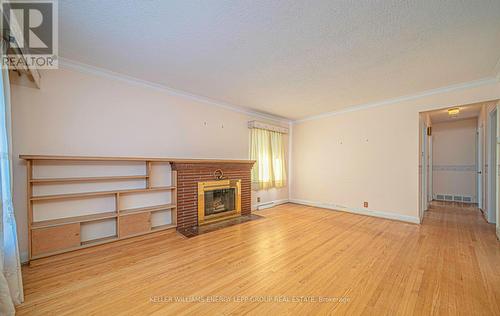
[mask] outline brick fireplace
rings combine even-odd
[[[172,162],[172,170],[177,170],[177,229],[190,228],[198,225],[198,182],[217,180],[216,176],[221,174],[216,170],[221,170],[225,180],[241,180],[241,215],[251,215],[251,170],[255,161],[232,161],[205,162],[200,161],[192,162]]]

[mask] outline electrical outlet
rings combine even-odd
[[[257,197],[257,202],[261,202],[261,198],[259,197]]]
[[[363,204],[364,208],[368,208],[368,202],[365,201]]]

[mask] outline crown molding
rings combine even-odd
[[[249,109],[245,107],[235,105],[205,97],[169,87],[164,85],[140,79],[98,67],[61,57],[59,57],[59,65],[60,67],[100,76],[115,80],[150,88],[166,92],[170,94],[187,98],[209,105],[218,107],[235,112],[273,121],[288,124],[292,121],[286,118]]]
[[[485,78],[469,82],[457,84],[431,90],[427,90],[417,94],[399,97],[385,100],[377,102],[351,106],[340,110],[328,112],[303,118],[293,121],[293,124],[334,116],[346,113],[394,104],[406,101],[416,100],[422,98],[442,93],[477,87],[485,85],[497,83],[499,79],[498,78]]]
[[[482,79],[474,81],[452,85],[440,88],[425,91],[416,94],[389,99],[377,102],[350,106],[343,109],[305,117],[297,120],[294,120],[283,117],[257,111],[245,107],[227,103],[173,88],[160,84],[140,79],[98,67],[79,62],[67,58],[59,57],[59,64],[60,67],[100,76],[129,83],[159,90],[174,95],[188,98],[208,105],[220,107],[231,111],[286,124],[294,124],[338,115],[351,112],[393,104],[406,101],[414,100],[437,94],[475,87],[500,82],[500,58],[495,67],[495,77]]]

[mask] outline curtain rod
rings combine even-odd
[[[254,121],[249,121],[248,124],[248,128],[251,129],[263,129],[271,131],[278,132],[284,134],[288,134],[289,131],[288,128],[274,125],[265,123],[264,122]]]

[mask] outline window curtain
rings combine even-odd
[[[283,138],[283,134],[278,132],[263,129],[253,128],[251,131],[251,141],[250,156],[252,160],[257,160],[252,170],[252,183],[255,189],[260,189],[278,188],[286,186],[285,148]]]
[[[15,315],[14,304],[19,304],[23,302],[23,293],[20,262],[16,224],[12,200],[11,163],[11,141],[10,90],[8,70],[3,68],[0,84],[0,189],[1,193],[0,210],[0,315]],[[2,45],[2,59],[4,54],[5,45]]]

